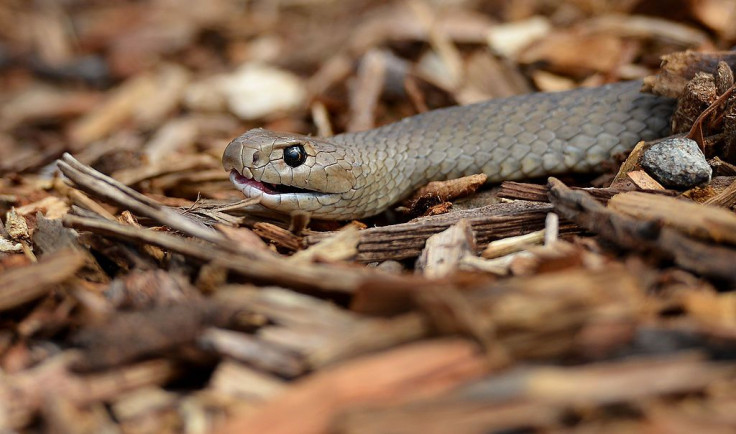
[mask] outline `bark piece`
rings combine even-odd
[[[487,175],[483,174],[478,174],[450,180],[446,181],[437,181],[431,182],[414,193],[411,198],[406,200],[407,213],[414,215],[419,215],[436,205],[470,195],[479,189],[487,181]]]
[[[645,190],[664,190],[664,187],[660,184],[643,170],[636,171],[632,171],[627,173],[628,178],[640,189]]]
[[[490,242],[480,255],[484,258],[489,259],[496,258],[514,253],[525,249],[531,246],[541,244],[545,238],[545,229],[514,237],[510,237]]]
[[[694,78],[687,83],[683,95],[678,101],[677,106],[672,118],[673,133],[683,133],[689,131],[706,108],[716,100],[718,96],[713,75],[701,72],[696,74]]]
[[[334,421],[333,428],[334,432],[349,434],[379,434],[389,432],[396,434],[411,434],[419,432],[430,434],[438,434],[451,432],[474,433],[502,432],[507,431],[537,429],[542,430],[550,426],[556,426],[565,409],[538,402],[517,400],[512,402],[474,402],[470,400],[437,399],[428,402],[414,403],[405,406],[350,409]]]
[[[693,51],[683,51],[663,55],[660,74],[645,79],[643,89],[644,91],[673,98],[677,98],[683,93],[686,85],[699,72],[716,73],[719,62],[724,61],[733,68],[736,64],[736,54],[730,51],[697,52]]]
[[[201,261],[208,261],[253,279],[294,287],[318,289],[324,291],[355,292],[361,285],[370,283],[381,284],[398,284],[408,281],[403,277],[367,270],[319,264],[303,264],[287,261],[262,251],[229,244],[213,246],[160,232],[139,229],[100,220],[67,215],[63,220],[65,226],[91,231],[120,239],[150,244],[177,252]]]
[[[357,434],[374,434],[390,432],[399,434],[421,432],[433,433],[456,432],[480,433],[525,430],[560,425],[566,413],[582,405],[636,402],[644,398],[670,394],[703,391],[728,377],[725,367],[689,356],[671,358],[648,358],[617,363],[604,363],[572,368],[539,367],[502,373],[471,384],[456,392],[452,398],[439,398],[406,405],[382,406],[351,409],[334,422],[334,432]],[[703,425],[700,421],[685,429],[700,429]],[[631,424],[626,424],[616,431],[631,431]]]
[[[527,373],[519,373],[524,380],[515,383],[519,386],[515,391],[517,396],[536,399],[543,402],[552,403],[596,402],[602,404],[620,402],[654,395],[701,390],[726,375],[725,369],[717,364],[703,360],[697,355],[684,355],[679,357],[648,358],[620,363],[604,363],[594,364],[581,368],[558,368],[547,367],[539,368]],[[490,398],[494,395],[494,386],[500,385],[498,379],[492,378],[485,382],[479,382],[466,388],[461,394],[469,398],[482,399],[483,396]],[[508,399],[514,394],[513,389],[505,391]]]
[[[553,209],[549,205],[523,201],[511,203],[495,204],[480,208],[420,218],[407,223],[371,228],[361,231],[356,260],[363,262],[383,261],[390,259],[403,259],[418,256],[427,238],[446,229],[463,218],[468,220],[476,234],[477,246],[483,246],[492,240],[518,235],[542,229],[548,212]],[[329,233],[307,235],[307,243],[312,244],[329,235]],[[575,232],[576,228],[565,221],[560,228],[561,233]]]
[[[131,117],[141,100],[150,94],[155,92],[156,84],[153,76],[146,74],[142,74],[128,80],[118,87],[112,96],[107,99],[102,105],[74,123],[71,128],[70,133],[71,140],[78,149],[104,137]]]
[[[226,360],[219,364],[213,374],[209,384],[209,389],[224,394],[246,400],[251,400],[259,402],[273,399],[288,389],[288,384],[279,378],[254,369],[244,364],[231,360]]]
[[[498,193],[498,197],[517,200],[523,200],[539,202],[548,202],[548,187],[542,184],[534,184],[511,181],[504,181],[501,185],[500,189]]]
[[[623,54],[624,46],[621,40],[614,36],[602,34],[587,34],[577,30],[566,31],[559,31],[546,37],[527,49],[519,55],[519,62],[526,64],[541,62],[548,63],[552,71],[576,75],[583,75],[598,71],[610,71],[620,59]],[[600,54],[596,56],[587,55],[592,52]]]
[[[86,255],[76,251],[67,249],[43,258],[39,263],[4,271],[0,276],[0,311],[9,310],[40,297],[52,290],[54,286],[72,277],[85,263]]]
[[[80,163],[69,154],[65,154],[57,163],[61,171],[83,190],[102,199],[124,207],[142,215],[152,218],[172,228],[199,238],[216,242],[225,240],[223,236],[199,222],[189,218],[155,201],[109,177],[98,172],[91,168]]]
[[[358,251],[357,247],[360,239],[359,228],[355,225],[348,225],[332,236],[304,250],[297,251],[289,260],[296,261],[314,262],[318,261],[331,262],[346,260],[355,256]]]
[[[517,200],[523,200],[537,202],[549,202],[548,192],[550,187],[540,184],[534,184],[511,181],[504,181],[498,193],[498,197]],[[631,185],[627,188],[619,183],[617,180],[626,178],[629,170],[635,170],[637,163],[627,167],[625,162],[624,164],[613,182],[612,187],[602,188],[592,188],[570,187],[573,190],[581,190],[586,192],[600,202],[605,204],[611,197],[622,192],[631,191]],[[658,189],[642,189],[648,193],[659,194],[667,196],[673,196],[679,193],[673,190],[663,190]]]
[[[704,204],[707,205],[719,206],[725,208],[732,208],[736,203],[736,179],[726,188],[716,195],[713,196],[705,201]]]
[[[379,354],[359,358],[306,378],[255,413],[241,418],[234,418],[222,429],[222,433],[268,432],[274,434],[300,432],[305,434],[326,432],[331,421],[338,413],[352,406],[391,401],[396,403],[412,399],[432,396],[477,378],[485,371],[484,364],[475,346],[469,342],[457,339],[446,339],[413,344]],[[411,366],[411,369],[396,369],[397,366]]]
[[[731,283],[736,283],[736,270],[732,267],[736,260],[736,250],[707,244],[690,239],[671,228],[662,228],[659,220],[649,221],[635,219],[619,212],[601,205],[585,193],[572,191],[555,178],[550,178],[550,198],[561,215],[600,235],[605,239],[621,246],[640,251],[652,250],[672,259],[684,268]],[[709,234],[708,229],[699,228],[695,231],[702,234]],[[635,192],[626,194],[645,194]]]
[[[213,328],[209,328],[198,339],[199,344],[220,354],[248,364],[258,369],[288,378],[292,378],[305,372],[307,367],[298,355],[248,334]]]
[[[124,392],[151,385],[161,385],[175,377],[176,369],[171,362],[164,360],[153,360],[125,367],[116,371],[84,375],[71,374],[69,366],[80,359],[80,354],[68,351],[49,359],[34,368],[0,379],[0,408],[4,417],[2,421],[3,426],[18,429],[30,423],[34,415],[50,400],[61,398],[78,407],[82,407],[115,397]]]
[[[159,307],[145,311],[122,314],[113,317],[106,323],[83,329],[74,335],[73,342],[85,349],[85,357],[76,364],[77,369],[94,370],[117,365],[134,360],[142,356],[151,355],[184,344],[193,342],[207,326],[229,323],[233,312],[215,303],[198,302]]]
[[[418,260],[417,269],[423,273],[426,277],[433,278],[443,277],[457,271],[460,262],[465,255],[474,255],[476,250],[475,238],[470,224],[466,219],[461,219],[460,221],[443,232],[433,235],[428,238],[424,249]]]
[[[626,214],[639,219],[651,221],[655,220],[660,221],[689,235],[702,239],[736,244],[736,214],[720,208],[705,206],[693,202],[660,196],[655,196],[637,192],[631,192],[618,195],[609,201],[609,208]]]
[[[628,176],[627,174],[640,168],[640,161],[644,152],[647,148],[649,146],[647,142],[639,141],[629,154],[624,162],[620,166],[616,175],[611,183],[611,187],[620,189],[625,187],[625,181]]]
[[[257,235],[273,243],[277,246],[285,248],[292,251],[300,250],[302,246],[302,238],[283,228],[267,222],[257,222],[253,228],[253,232]]]
[[[386,70],[386,53],[376,50],[371,50],[363,56],[358,71],[358,77],[351,94],[350,102],[351,117],[346,131],[352,132],[368,130],[375,125],[374,114],[376,106],[385,82]]]

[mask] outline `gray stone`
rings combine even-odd
[[[680,189],[687,189],[709,181],[713,172],[706,160],[704,155],[695,141],[682,137],[677,137],[658,142],[649,147],[643,154],[641,165],[648,173],[665,187]]]

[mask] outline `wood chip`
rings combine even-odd
[[[479,247],[483,246],[492,240],[511,236],[515,236],[543,228],[546,213],[553,209],[547,205],[521,201],[513,204],[497,204],[477,209],[421,218],[413,222],[384,227],[370,228],[360,232],[361,240],[358,246],[357,260],[367,262],[391,259],[401,259],[418,256],[427,238],[432,235],[442,231],[464,218],[470,222],[475,232]],[[311,235],[306,238],[309,245],[319,241],[324,235]],[[563,224],[560,231],[567,232],[575,230],[572,226]]]
[[[736,214],[719,208],[701,206],[693,202],[660,196],[654,196],[636,192],[629,192],[620,194],[611,199],[608,206],[612,209],[640,219],[652,220],[656,219],[689,235],[717,242],[724,242],[736,244]]]
[[[307,434],[325,432],[332,417],[344,409],[356,404],[368,405],[374,402],[384,402],[388,395],[393,402],[400,402],[411,397],[428,397],[453,387],[460,382],[476,378],[484,372],[483,361],[473,344],[460,340],[441,340],[409,345],[397,350],[360,358],[307,378],[251,416],[233,419],[221,432],[226,433],[237,433],[250,432],[291,433],[297,431]],[[412,366],[412,369],[395,369],[395,366]],[[290,414],[290,418],[284,418],[283,414]]]
[[[630,171],[626,173],[628,177],[635,185],[641,189],[648,190],[664,190],[665,188],[659,183],[650,176],[643,170],[637,170],[633,171]]]
[[[725,189],[716,195],[710,198],[704,202],[705,205],[709,205],[718,206],[726,208],[732,208],[736,203],[736,181],[735,181]]]
[[[406,212],[411,215],[418,215],[435,205],[470,195],[476,191],[487,182],[487,175],[483,174],[478,174],[445,181],[437,181],[431,182],[418,190],[409,198],[404,201],[408,209]]]
[[[545,234],[545,230],[541,230],[514,237],[509,237],[490,242],[480,255],[484,258],[489,259],[496,258],[520,251],[524,250],[529,247],[535,245],[540,245],[544,240]]]
[[[348,225],[330,237],[304,250],[298,251],[290,257],[290,261],[319,261],[328,262],[346,260],[355,256],[358,252],[357,248],[360,238],[359,229],[354,225]]]
[[[77,149],[108,135],[131,117],[140,101],[156,90],[156,84],[154,78],[149,75],[140,75],[129,80],[119,87],[112,96],[99,107],[83,118],[78,121],[71,127],[69,135]]]
[[[347,128],[347,131],[362,131],[372,128],[375,124],[374,113],[377,102],[384,85],[386,70],[385,54],[380,51],[370,51],[363,57],[359,69],[358,78],[353,90],[351,100],[351,121]]]
[[[11,309],[38,298],[52,290],[57,285],[72,277],[77,270],[84,264],[86,258],[84,254],[66,249],[43,259],[37,264],[6,271],[0,275],[0,310],[3,311]]]
[[[736,99],[733,84],[736,53],[713,49],[734,45],[733,0],[684,1],[678,9],[663,1],[397,1],[335,0],[105,2],[0,2],[0,376],[0,432],[333,432],[337,433],[554,432],[732,433],[736,424],[733,386],[736,339],[736,244],[732,238],[736,180]],[[379,126],[434,109],[537,91],[565,90],[645,77],[656,72],[664,53],[664,64],[643,88],[680,100],[674,123],[700,144],[715,177],[685,192],[663,189],[639,168],[639,151],[655,142],[638,144],[615,175],[618,157],[597,167],[601,174],[561,173],[563,181],[531,179],[486,186],[482,175],[433,184],[410,203],[415,220],[399,206],[383,214],[349,223],[316,221],[306,212],[279,217],[233,188],[220,162],[227,143],[252,127],[321,137]]]
[[[460,262],[465,255],[474,255],[476,250],[475,237],[471,226],[468,220],[462,219],[460,221],[444,231],[429,237],[426,242],[425,246],[417,262],[417,269],[422,272],[426,277],[435,278],[446,276],[456,271]]]

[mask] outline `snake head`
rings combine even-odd
[[[247,198],[260,198],[260,204],[269,209],[287,214],[297,211],[307,212],[320,219],[320,214],[333,215],[338,204],[345,196],[354,193],[356,179],[352,171],[353,163],[343,149],[326,140],[297,134],[274,132],[258,128],[249,131],[236,138],[227,146],[222,159],[224,169],[230,171],[230,180]]]

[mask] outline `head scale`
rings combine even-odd
[[[340,213],[339,204],[355,197],[357,180],[352,171],[354,163],[344,149],[327,140],[295,134],[274,132],[262,129],[253,129],[236,138],[227,146],[222,159],[224,168],[231,172],[231,181],[248,197],[259,197],[261,205],[269,209],[287,214],[296,211],[308,212],[318,219],[323,214],[331,218]]]

